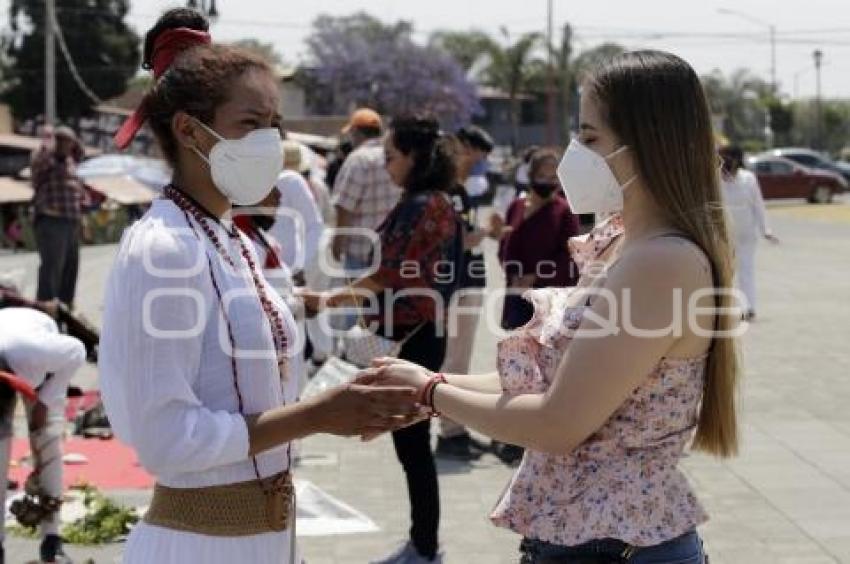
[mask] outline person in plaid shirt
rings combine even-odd
[[[346,159],[336,178],[334,189],[338,228],[364,228],[375,232],[401,198],[401,189],[393,183],[385,169],[385,156],[381,139],[382,125],[380,116],[370,109],[359,109],[353,114],[349,123],[342,132],[350,135],[355,149]],[[373,255],[373,241],[362,235],[340,233],[335,236],[333,246],[334,257],[343,264],[352,277],[370,265]],[[380,258],[379,253],[375,253],[376,259]]]
[[[84,191],[82,183],[75,173],[75,166],[81,155],[82,148],[73,130],[67,127],[58,127],[54,133],[55,147],[44,146],[33,157],[31,166],[34,195],[32,203],[35,211],[35,235],[41,262],[39,269],[37,297],[39,301],[59,300],[69,306],[73,305],[79,261],[79,249],[81,206]]]

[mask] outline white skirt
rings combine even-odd
[[[140,521],[134,528],[128,539],[123,557],[123,564],[182,564],[193,562],[208,564],[230,564],[239,563],[264,564],[290,564],[290,530],[242,537],[218,537],[185,532],[156,526]],[[297,552],[295,562],[302,562]]]

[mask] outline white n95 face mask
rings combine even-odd
[[[272,190],[283,168],[283,159],[280,132],[275,128],[265,128],[252,131],[240,139],[226,139],[198,120],[200,125],[219,140],[211,149],[207,158],[197,148],[193,149],[210,167],[213,182],[222,194],[232,203],[238,205],[253,205],[263,200]]]
[[[558,167],[557,173],[572,212],[579,214],[619,212],[623,209],[623,190],[637,178],[636,174],[621,186],[607,163],[609,159],[626,150],[628,146],[623,146],[604,157],[593,151],[577,140],[573,139],[567,149]]]

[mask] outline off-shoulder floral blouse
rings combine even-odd
[[[696,426],[705,375],[706,355],[688,359],[662,359],[641,384],[598,430],[567,456],[528,451],[491,516],[494,523],[527,537],[570,547],[596,539],[615,538],[636,546],[650,546],[675,538],[708,519],[683,474],[676,468]],[[531,290],[525,295],[535,306],[534,318],[525,326],[511,333],[498,344],[498,368],[504,390],[510,394],[544,393],[552,382],[556,369],[581,321],[586,305],[567,300],[576,288],[547,288]],[[583,237],[571,240],[572,254],[583,275],[598,256],[622,231],[622,219],[616,215]]]

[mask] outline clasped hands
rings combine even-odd
[[[431,371],[417,364],[404,360],[388,357],[374,359],[372,366],[360,372],[353,381],[351,385],[368,387],[372,392],[379,395],[396,390],[407,390],[407,394],[392,394],[392,403],[385,403],[385,407],[390,409],[384,428],[374,428],[360,434],[361,440],[366,441],[371,440],[385,432],[398,430],[429,418],[430,407],[422,404],[422,391],[434,375]]]

